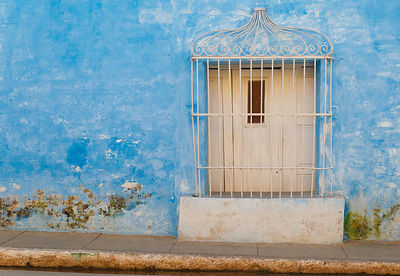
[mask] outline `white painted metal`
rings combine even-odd
[[[292,98],[294,101],[296,107],[297,105],[297,98],[295,86],[295,81],[292,81]],[[296,76],[295,73],[296,70],[295,65],[295,59],[293,59],[292,68],[292,80],[294,80]],[[297,137],[297,116],[295,116],[294,124],[294,128],[295,132],[294,136]],[[292,199],[293,195],[293,186],[291,182],[290,191],[290,196]],[[296,163],[294,163],[294,166],[297,166],[298,160],[298,156],[296,151]],[[297,176],[298,170],[296,170],[295,172],[296,186],[297,184]],[[295,149],[297,149],[298,145],[297,140],[296,138],[295,145]]]
[[[216,133],[218,133],[219,149],[221,159],[220,157],[219,163],[223,166],[225,165],[223,157],[223,147],[222,134],[223,132],[218,130],[222,129],[223,123],[222,119],[224,119],[224,117],[219,116],[218,119],[218,125],[219,127]],[[220,65],[220,61],[218,58],[218,113],[222,114],[223,112],[222,108],[221,95],[221,80]],[[224,181],[224,176],[225,170],[220,170],[218,171],[220,178],[219,182],[218,180],[220,196],[221,198],[222,196]],[[215,134],[215,131],[214,131],[210,133],[212,134],[214,132]]]
[[[240,114],[244,114],[243,101],[242,79],[242,61],[243,60],[239,59],[239,78],[240,104]],[[240,170],[240,194],[242,198],[243,196],[243,174],[244,174],[243,170]],[[240,140],[242,144],[243,145],[243,132],[240,132],[241,134]],[[243,123],[244,117],[240,117],[239,120],[239,122]],[[243,165],[243,159],[240,159],[239,163],[242,167]],[[243,150],[243,146],[241,148],[241,155],[242,157],[244,153]]]
[[[304,28],[292,28],[279,26],[272,22],[266,13],[266,9],[254,9],[250,21],[242,27],[235,29],[214,31],[203,34],[193,41],[191,48],[192,57],[239,57],[276,57],[280,58],[285,57],[300,57],[315,56],[332,57],[333,53],[333,46],[329,38],[317,31]]]
[[[324,60],[324,113],[326,113],[327,109],[327,60]],[[322,167],[325,168],[325,163],[326,149],[325,144],[326,146],[326,115],[324,118],[323,131],[322,156]],[[320,191],[322,196],[325,192],[325,170],[323,170],[322,173],[322,177],[320,183],[321,187]]]
[[[196,104],[197,108],[196,109],[199,114],[200,101],[199,100],[199,60],[196,60],[196,82],[197,106]],[[200,127],[200,117],[197,116],[197,160],[197,164],[200,164],[200,140],[199,136],[200,130],[199,125]],[[197,173],[198,177],[198,183],[200,184],[201,182],[201,172],[199,168]],[[202,195],[202,191],[201,187],[202,185],[199,185],[198,189],[200,197]]]
[[[278,156],[277,160],[280,160],[280,164],[282,168],[284,167],[283,155],[284,149],[283,151],[284,137],[283,135],[284,131],[284,126],[283,128],[284,120],[283,116],[284,114],[284,101],[285,91],[284,86],[285,88],[284,81],[285,61],[286,60],[282,59],[282,68],[281,73],[282,71],[281,86],[281,91],[276,91],[277,93],[275,94],[281,94],[281,99],[280,112],[281,112],[279,128],[280,126],[280,138],[278,142]],[[284,169],[278,170],[279,176],[279,197],[283,196],[282,195],[283,178],[284,172],[285,174]]]
[[[206,69],[207,77],[206,75],[207,83],[207,110],[209,113],[210,109],[210,84],[209,65],[209,61],[207,58],[206,65]],[[208,171],[208,193],[210,197],[212,195],[211,178],[212,171]],[[210,135],[208,133],[208,144],[207,142],[208,156],[212,155],[211,154],[211,150],[209,145],[211,145]],[[208,125],[207,129],[209,130],[211,129],[210,120],[207,120],[207,125]],[[211,164],[210,162],[209,160],[209,164]]]
[[[192,126],[193,140],[194,158],[194,163],[198,165],[196,157],[197,153],[196,148],[195,128],[194,119],[195,118],[192,114]],[[190,64],[191,70],[191,111],[193,115],[194,113],[194,103],[193,94],[194,96],[193,89],[193,83],[194,85],[193,78],[193,60],[191,60],[191,66]],[[195,173],[194,171],[195,177],[196,189],[196,193],[198,193],[198,186],[201,184],[197,182],[197,173],[198,169],[196,165],[195,169]]]
[[[252,86],[253,76],[253,70],[252,72],[253,66],[252,67],[253,59],[250,59],[250,84],[248,90],[250,87],[250,92],[248,91],[245,93],[247,101],[243,101],[245,102],[250,101],[250,103],[252,103],[252,97],[253,93],[252,89],[253,85]],[[253,195],[253,191],[254,175],[254,171],[250,169],[250,170],[247,171],[247,185],[250,186],[250,196],[252,199]],[[248,139],[245,138],[243,142],[243,147],[245,147],[249,143]],[[253,114],[252,106],[253,105],[248,103],[246,105],[248,110],[248,106],[250,105],[250,114]],[[244,156],[242,156],[243,160],[249,153],[245,148],[244,152]],[[253,116],[250,116],[250,120],[251,126],[252,127]],[[250,100],[248,96],[248,95],[250,93]],[[251,145],[255,146],[258,144],[253,144]],[[243,127],[242,132],[244,132],[244,128]],[[244,90],[243,86],[241,90]],[[246,188],[243,189],[246,191]],[[246,82],[244,82],[245,86]],[[246,121],[248,120],[246,117]],[[241,77],[244,75],[240,76]]]
[[[226,156],[229,157],[229,161],[234,165],[234,157],[235,151],[233,147],[234,147],[234,135],[235,131],[233,122],[233,118],[231,115],[228,119],[226,132],[231,133],[230,137],[232,146],[230,148],[224,149],[225,153]],[[230,108],[229,111],[233,113],[233,101],[232,84],[231,75],[232,77],[231,65],[231,61],[232,60],[228,59],[228,82],[229,90],[228,99]],[[233,197],[233,186],[234,170],[230,168],[229,173],[229,179],[228,179],[230,194],[231,192],[231,197]]]
[[[332,171],[333,163],[333,143],[332,138],[333,140],[333,135],[332,126],[333,128],[332,120],[333,120],[331,115],[330,118],[330,125],[329,123],[330,131],[330,196],[333,196],[333,169]],[[330,106],[329,110],[330,110],[329,114],[333,114],[332,107],[332,60],[330,60],[330,76],[329,81],[330,85],[329,89],[329,93],[330,101],[329,99]]]
[[[316,142],[316,116],[313,116],[313,131],[312,152],[313,150],[312,157],[312,162],[313,166],[315,166],[315,162]],[[313,108],[314,115],[316,112],[316,68],[317,70],[316,64],[316,60],[314,57],[313,70],[313,97],[314,101],[313,103],[314,109]],[[314,187],[314,182],[315,170],[312,170],[311,181],[311,189],[310,196],[313,197]]]
[[[215,195],[233,197],[255,196],[259,197],[312,196],[317,192],[323,196],[327,190],[333,196],[332,145],[332,65],[333,45],[327,37],[315,31],[304,29],[280,27],[273,23],[265,13],[265,9],[255,9],[252,17],[246,25],[240,28],[231,30],[211,32],[201,36],[192,43],[191,74],[192,114],[196,191],[199,195]],[[325,170],[329,171],[330,190],[325,189]],[[208,97],[199,96],[202,80]],[[204,81],[199,76],[199,67],[204,66]],[[253,81],[259,82],[259,90],[253,91]],[[207,106],[207,111],[203,112],[199,105]],[[201,147],[207,141],[208,152]],[[328,130],[330,145],[326,144]],[[319,91],[317,83],[323,86]],[[207,164],[201,164],[202,160],[206,160]],[[320,142],[317,149],[317,138]]]
[[[269,107],[271,111],[273,110],[274,102],[274,61],[272,58],[271,63],[271,98]],[[271,136],[272,138],[272,129],[270,126],[269,131],[269,137],[268,141],[269,149],[269,166],[271,167],[273,166],[272,149]],[[268,171],[269,175],[270,187],[270,197],[273,198],[273,171],[269,170],[271,171]],[[272,125],[272,116],[270,113],[269,118],[269,123],[271,127]]]
[[[261,83],[260,88],[260,99],[261,97],[260,106],[260,112],[265,114],[265,110],[263,112],[263,107],[266,108],[265,107],[267,103],[262,100],[265,95],[264,86],[264,79],[263,60],[260,60],[260,79]],[[263,185],[265,181],[266,177],[264,169],[262,172],[261,170],[261,180],[263,181],[258,181],[259,183],[259,195],[261,199],[263,196]],[[266,141],[268,139],[264,139],[264,140],[259,141],[260,145],[260,149],[265,147],[267,145],[262,141]],[[260,118],[261,123],[264,124],[265,122],[265,116],[263,115],[264,116]],[[265,128],[263,128],[264,130],[263,135],[264,133],[264,137],[266,137],[266,133]],[[266,87],[268,84],[267,82]],[[267,163],[268,161],[264,162]]]

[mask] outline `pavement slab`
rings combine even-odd
[[[349,260],[374,261],[389,261],[400,262],[400,242],[385,242],[363,241],[350,241],[352,242],[347,242],[342,245],[343,249],[347,256]]]
[[[113,235],[109,234],[19,231],[0,231],[0,266],[9,267],[51,269],[67,268],[76,269],[91,269],[129,271],[223,271],[276,273],[361,274],[400,275],[400,242],[368,242],[354,241],[341,244],[325,245],[290,244],[257,244],[235,243],[198,242],[178,241],[176,237],[160,236]]]
[[[346,259],[346,256],[341,247],[342,246],[337,244],[333,245],[318,245],[296,244],[258,244],[258,256],[263,257],[273,258],[296,259],[307,259],[330,260],[342,260]]]
[[[106,234],[102,234],[102,235],[85,247],[85,249],[92,250],[114,251],[117,252],[129,252],[152,253],[168,253],[172,247],[176,242],[176,238],[169,236],[150,236],[122,235]]]
[[[178,241],[173,247],[170,252],[178,254],[200,254],[214,256],[257,256],[257,244],[230,243],[203,242],[194,242]]]
[[[25,248],[68,249],[82,249],[88,244],[98,237],[101,234],[95,233],[87,233],[65,232],[48,232],[26,231],[21,234],[16,236],[1,244],[2,247]]]
[[[12,231],[2,230],[4,231],[0,231],[0,245],[23,233],[25,231]]]

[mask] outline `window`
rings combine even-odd
[[[252,17],[246,25],[238,29],[211,32],[197,38],[192,44],[191,70],[192,118],[196,187],[199,196],[241,197],[309,197],[332,194],[332,63],[333,47],[329,39],[318,32],[304,29],[279,27],[268,18],[265,9],[259,8],[254,10]]]

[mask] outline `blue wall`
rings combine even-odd
[[[400,201],[400,113],[400,1],[394,1],[335,1],[278,1],[186,1],[180,0],[162,1],[106,0],[70,1],[6,0],[0,2],[0,189],[1,204],[8,208],[27,208],[14,216],[8,226],[15,229],[41,229],[94,231],[122,233],[175,235],[178,220],[177,207],[179,196],[195,191],[190,118],[190,44],[195,37],[209,30],[240,26],[248,20],[254,7],[265,6],[272,20],[281,25],[313,28],[329,36],[335,47],[333,94],[334,116],[334,179],[337,192],[343,194],[347,201],[347,210],[372,220],[374,207],[383,213]],[[400,216],[395,214],[390,221],[382,222],[381,236],[371,234],[369,238],[400,239]],[[68,205],[79,209],[80,203],[89,205],[95,212],[82,221],[68,215],[63,206]],[[78,220],[80,226],[65,222],[66,216],[72,221]],[[67,195],[76,195],[68,203]],[[120,198],[125,205],[117,205]],[[58,202],[52,202],[53,193]],[[49,209],[59,214],[48,213]]]

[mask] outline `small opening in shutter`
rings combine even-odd
[[[265,81],[262,81],[262,90],[261,87],[261,82],[260,80],[256,80],[254,81],[248,82],[248,100],[247,113],[250,114],[257,114],[264,113],[265,111]],[[264,123],[265,118],[264,115],[249,115],[247,119],[247,123],[251,123],[255,124]],[[251,82],[252,83],[252,87],[250,87]]]

